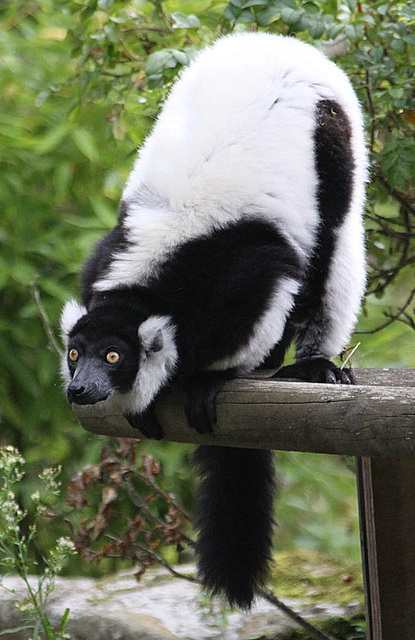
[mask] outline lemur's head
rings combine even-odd
[[[121,394],[126,410],[140,413],[147,407],[174,372],[177,356],[174,337],[174,328],[168,316],[153,316],[137,318],[128,308],[118,308],[111,305],[101,305],[89,311],[73,300],[64,305],[61,321],[62,336],[66,349],[62,362],[62,374],[67,386],[67,395],[69,402],[81,405],[92,404],[105,400],[116,393]]]

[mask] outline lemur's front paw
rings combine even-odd
[[[130,425],[135,429],[138,429],[145,438],[160,440],[163,438],[163,431],[155,415],[154,407],[152,405],[141,413],[126,413],[125,416]]]
[[[221,372],[212,371],[199,373],[192,377],[184,381],[186,394],[185,403],[185,412],[189,426],[193,428],[200,434],[213,432],[213,425],[217,423],[216,402],[217,396],[226,381],[234,377],[234,373],[229,371]]]
[[[294,364],[283,367],[274,374],[272,378],[293,378],[311,382],[333,383],[334,384],[338,382],[342,384],[355,384],[355,376],[350,368],[341,369],[328,359],[323,357],[308,357],[300,359]]]

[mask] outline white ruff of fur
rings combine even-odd
[[[70,299],[64,306],[61,316],[60,323],[61,335],[64,346],[64,350],[62,354],[60,365],[60,370],[62,379],[65,385],[69,384],[71,379],[67,363],[67,351],[68,335],[81,317],[85,315],[87,311],[85,307],[77,302],[75,299]]]
[[[60,325],[62,340],[66,343],[70,332],[81,317],[85,315],[87,312],[86,308],[82,305],[78,303],[75,299],[71,299],[65,304],[61,314]]]
[[[159,316],[153,315],[141,324],[137,331],[143,347],[141,354],[138,373],[132,389],[129,393],[118,396],[124,412],[140,413],[148,407],[155,398],[160,390],[168,383],[175,371],[178,356],[175,341],[176,330],[169,316]],[[146,348],[152,344],[153,339],[161,330],[163,339],[163,348],[159,351],[146,351]]]

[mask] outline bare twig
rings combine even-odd
[[[374,329],[365,331],[356,331],[357,334],[366,335],[371,335],[376,333],[384,329],[390,325],[394,322],[398,320],[399,321],[401,315],[405,315],[405,311],[411,303],[415,295],[415,287],[410,294],[401,308],[393,315],[389,316],[389,320]]]
[[[125,480],[125,486],[127,490],[129,496],[132,502],[136,508],[140,511],[144,513],[160,526],[164,526],[165,522],[150,510],[140,498],[133,485],[129,480]],[[181,537],[190,547],[194,547],[195,543],[190,537],[183,533],[181,533]],[[184,510],[176,503],[170,497],[170,501],[178,511],[184,515]],[[157,489],[157,485],[151,484],[152,488]],[[186,515],[189,519],[190,521],[190,516]],[[156,491],[159,493],[161,491]]]
[[[370,133],[370,149],[373,153],[375,138],[375,112],[371,92],[372,86],[370,72],[367,68],[365,71],[366,87],[366,92],[368,103],[369,112],[371,124]]]
[[[51,347],[55,350],[61,358],[63,352],[57,340],[52,327],[51,323],[41,300],[40,293],[36,284],[34,282],[31,286],[31,290],[32,296],[40,314],[46,334],[47,334]]]
[[[170,502],[191,524],[192,522],[192,517],[181,505],[177,503],[171,495],[163,491],[159,485],[148,475],[142,472],[134,472],[137,476],[141,478],[155,490],[166,502]]]
[[[261,590],[257,593],[282,611],[301,626],[309,632],[312,636],[318,640],[339,640],[332,636],[327,634],[314,626],[280,600],[272,593],[269,591]]]
[[[361,344],[360,340],[359,342],[352,347],[351,347],[347,356],[342,364],[340,368],[343,369],[344,369],[347,363],[351,358],[355,352],[359,347]]]
[[[415,207],[409,202],[407,198],[396,189],[392,187],[383,175],[379,171],[375,174],[380,183],[385,187],[389,194],[399,202],[403,208],[405,208],[410,214],[415,216]]]
[[[145,553],[147,556],[165,568],[174,576],[180,579],[186,580],[190,582],[200,584],[199,580],[193,576],[176,571],[173,567],[158,554],[152,549],[146,545],[134,541],[134,547]],[[106,536],[118,545],[122,545],[122,541],[111,535]],[[119,554],[109,554],[106,557],[120,558]]]

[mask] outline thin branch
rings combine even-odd
[[[411,255],[405,258],[402,255],[398,262],[395,266],[388,269],[376,269],[376,272],[368,278],[368,284],[372,284],[373,281],[378,281],[382,278],[384,280],[383,285],[384,290],[400,273],[402,269],[415,263],[415,255]],[[373,289],[366,292],[369,294],[374,293]]]
[[[398,201],[410,214],[415,216],[415,208],[399,191],[392,187],[383,175],[377,170],[376,175],[377,178],[386,189],[390,195]]]
[[[190,575],[184,574],[175,570],[172,566],[153,550],[147,546],[138,542],[134,542],[133,546],[139,549],[143,552],[149,557],[156,562],[161,565],[165,568],[174,576],[178,578],[186,580],[190,582],[200,584],[200,581],[196,578]],[[122,541],[114,536],[108,535],[107,537],[112,540],[118,545],[122,544]],[[121,556],[118,554],[109,554],[105,557],[119,558]],[[139,562],[140,560],[138,557],[137,559]]]
[[[351,358],[355,352],[359,347],[361,344],[360,340],[359,342],[350,349],[348,354],[341,366],[341,368],[342,371],[345,367],[347,363]]]
[[[375,117],[375,111],[372,98],[371,91],[372,86],[371,81],[370,71],[366,68],[365,74],[366,84],[365,89],[366,87],[366,92],[368,103],[369,112],[371,124],[370,133],[370,151],[373,152],[375,139],[375,127],[374,123]]]
[[[199,580],[193,576],[176,571],[170,564],[152,550],[146,549],[145,545],[142,545],[138,543],[135,543],[135,546],[137,546],[148,553],[149,556],[160,564],[170,572],[174,576],[178,578],[186,580],[193,583],[200,584]]]
[[[401,241],[405,241],[409,239],[413,239],[415,236],[415,232],[409,231],[398,231],[389,227],[393,224],[408,229],[407,224],[406,226],[399,220],[394,220],[381,215],[377,213],[372,214],[366,214],[366,219],[370,220],[374,222],[379,225],[380,229],[376,229],[377,233],[381,232],[385,236]]]
[[[138,472],[134,471],[134,474],[141,478],[157,492],[167,503],[171,503],[191,524],[193,521],[191,515],[179,504],[175,501],[171,494],[164,492],[158,484],[148,475],[142,472]]]
[[[376,328],[372,330],[364,331],[356,331],[356,334],[360,334],[371,335],[376,333],[384,329],[390,325],[401,318],[398,317],[405,313],[406,310],[411,303],[415,295],[415,289],[413,289],[405,302],[401,308],[392,316],[390,316],[389,320]]]
[[[47,334],[50,344],[60,357],[62,356],[63,352],[57,340],[52,327],[51,323],[41,300],[40,293],[36,284],[34,282],[31,286],[31,290],[32,296],[40,314],[46,334]]]
[[[257,593],[281,610],[298,624],[308,631],[312,636],[318,640],[339,640],[332,636],[327,634],[314,626],[280,600],[272,593],[269,591],[261,590]]]
[[[166,524],[162,519],[157,516],[140,500],[138,495],[134,487],[130,481],[126,480],[125,485],[129,496],[132,502],[136,508],[140,511],[144,513],[157,524],[161,526],[165,526]],[[181,538],[191,547],[195,547],[195,542],[190,537],[185,534],[181,532]],[[174,504],[175,507],[181,514],[182,512],[178,505]],[[173,505],[173,502],[170,498],[170,501]]]

